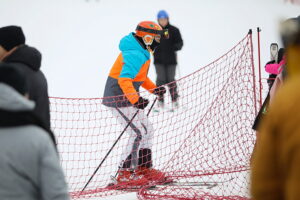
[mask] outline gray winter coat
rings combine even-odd
[[[69,200],[68,190],[64,175],[60,165],[58,156],[53,143],[47,133],[42,129],[33,125],[25,125],[27,126],[5,127],[0,127],[0,200]],[[34,103],[26,99],[17,92],[11,87],[0,82],[0,109],[2,110],[15,112],[26,111],[32,111],[34,108]]]

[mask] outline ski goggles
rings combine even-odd
[[[154,40],[158,43],[160,43],[161,36],[159,35],[154,36],[150,35],[145,35],[144,37],[143,35],[143,40],[145,44],[150,46],[150,44],[151,46]]]
[[[137,26],[136,30],[139,31],[140,31],[153,34],[158,35],[159,35],[163,38],[165,39],[169,39],[169,33],[168,29],[158,30],[145,28],[140,26]]]

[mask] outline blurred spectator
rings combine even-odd
[[[268,81],[269,88],[270,90],[277,76],[283,69],[286,62],[286,60],[284,54],[284,48],[280,48],[278,52],[278,58],[277,62],[273,60],[273,61],[268,62],[265,67],[266,72],[269,73],[269,77],[267,83]]]
[[[62,169],[61,169],[57,152],[55,146],[55,139],[53,133],[38,120],[33,112],[35,103],[28,99],[28,87],[27,82],[19,67],[11,64],[0,64],[0,181],[0,200],[7,200],[65,200],[69,199],[67,186]]]
[[[178,106],[177,100],[178,98],[177,85],[175,81],[175,77],[177,61],[177,56],[176,52],[182,49],[183,41],[179,29],[169,23],[169,16],[167,12],[161,9],[157,15],[157,19],[160,26],[165,29],[168,29],[169,33],[169,39],[161,38],[160,44],[154,53],[154,63],[156,70],[157,78],[156,85],[159,86],[170,83],[172,83],[168,85],[169,87],[169,92],[170,92],[173,104],[173,108]],[[164,94],[159,99],[159,106],[163,108],[164,102]]]
[[[258,128],[263,118],[267,113],[268,108],[270,103],[273,99],[276,93],[282,84],[284,79],[286,75],[286,66],[285,68],[286,63],[286,59],[284,55],[284,50],[285,49],[281,48],[278,53],[278,60],[276,61],[271,61],[266,64],[265,69],[268,74],[269,72],[268,86],[269,84],[269,90],[268,94],[263,103],[257,116],[256,117],[252,128],[257,131]]]
[[[252,159],[251,189],[252,199],[257,200],[295,200],[299,199],[300,193],[299,187],[300,183],[300,122],[300,94],[299,90],[300,86],[300,17],[294,19],[290,19],[283,23],[282,28],[282,37],[286,48],[287,70],[287,78],[284,84],[277,93],[271,105],[268,114],[263,121],[259,129],[260,135],[257,141],[257,147]]]
[[[50,129],[50,116],[49,105],[48,88],[46,79],[44,75],[40,70],[41,64],[41,56],[40,52],[36,49],[32,47],[25,45],[25,37],[21,28],[17,26],[8,26],[0,28],[0,61],[7,63],[14,63],[26,76],[28,80],[29,88],[29,93],[30,99],[37,103],[34,111],[48,128]]]

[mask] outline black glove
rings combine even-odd
[[[166,92],[166,91],[165,87],[162,86],[160,87],[155,88],[153,93],[156,95],[161,96],[165,94]]]
[[[133,106],[139,109],[143,109],[149,104],[149,100],[147,99],[145,99],[141,97],[139,97],[138,102],[136,102]]]

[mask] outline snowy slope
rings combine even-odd
[[[103,92],[106,78],[109,70],[119,52],[118,47],[119,40],[125,35],[134,30],[138,22],[144,20],[155,20],[156,12],[160,9],[166,9],[170,14],[171,22],[180,28],[184,41],[184,48],[179,54],[180,75],[186,75],[209,63],[224,53],[245,36],[249,28],[256,30],[257,25],[262,28],[262,64],[269,60],[269,43],[280,41],[277,33],[278,21],[283,18],[292,17],[299,15],[299,7],[284,3],[283,0],[206,0],[154,0],[150,1],[130,0],[12,0],[0,0],[0,26],[14,24],[21,25],[26,33],[28,44],[35,46],[43,52],[43,64],[42,68],[48,79],[51,96],[68,97],[101,97]],[[134,200],[137,196],[133,193],[115,197],[103,198],[107,200],[112,199],[116,200],[123,199]],[[150,77],[155,80],[155,73],[152,67]]]
[[[43,64],[42,68],[48,79],[51,96],[70,97],[101,97],[103,92],[106,77],[110,68],[119,52],[118,45],[120,38],[134,30],[138,22],[144,20],[155,20],[157,11],[164,8],[169,12],[172,23],[180,28],[184,41],[184,48],[179,54],[180,75],[187,75],[202,66],[209,63],[229,49],[246,34],[249,28],[256,30],[257,25],[262,28],[262,62],[265,63],[269,59],[268,51],[270,43],[280,41],[277,34],[277,27],[279,19],[286,17],[291,17],[299,14],[299,7],[284,3],[284,0],[206,0],[155,0],[149,1],[129,0],[7,0],[0,0],[0,26],[15,24],[21,25],[26,33],[28,43],[40,49],[43,54]],[[153,67],[150,72],[150,77],[155,78]]]

